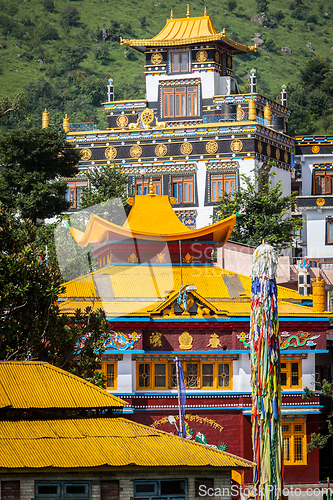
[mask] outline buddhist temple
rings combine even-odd
[[[100,268],[91,274],[79,277],[65,284],[66,292],[58,299],[61,312],[72,315],[77,308],[103,308],[112,328],[103,358],[102,369],[106,377],[106,389],[128,403],[124,411],[131,421],[176,434],[175,422],[178,418],[178,401],[175,358],[181,359],[186,385],[186,430],[188,439],[209,445],[252,460],[251,429],[251,377],[249,336],[251,305],[251,277],[227,271],[213,264],[211,255],[215,245],[222,245],[229,239],[235,220],[235,215],[209,226],[191,230],[178,219],[173,209],[173,197],[155,194],[151,188],[149,194],[132,196],[128,201],[132,208],[125,224],[119,226],[92,214],[85,231],[78,231],[73,225],[70,229],[74,238],[82,248],[91,243]],[[312,432],[318,432],[323,425],[320,399],[317,395],[308,400],[302,398],[303,386],[313,387],[317,365],[329,363],[325,334],[330,326],[322,295],[325,291],[319,278],[313,287],[313,295],[304,297],[296,291],[278,285],[278,307],[280,327],[281,371],[284,456],[284,475],[286,484],[319,484],[319,450],[307,454],[306,446]],[[252,484],[251,471],[245,471],[244,482]]]
[[[142,54],[147,96],[137,99],[115,100],[117,89],[111,77],[107,86],[107,101],[102,104],[107,117],[108,126],[107,130],[98,130],[95,124],[79,124],[64,122],[68,140],[81,151],[80,174],[69,180],[67,197],[73,211],[80,207],[81,190],[87,185],[86,169],[117,164],[128,177],[127,195],[148,194],[150,181],[155,193],[175,198],[173,208],[181,221],[191,229],[204,227],[210,223],[214,208],[224,191],[232,197],[243,182],[241,174],[252,176],[255,168],[260,168],[268,161],[274,161],[275,179],[281,181],[286,193],[290,193],[292,138],[286,133],[290,111],[287,106],[287,91],[282,81],[281,102],[276,102],[257,93],[257,78],[255,69],[248,68],[250,83],[247,93],[241,93],[233,65],[233,58],[256,52],[256,47],[237,42],[228,37],[224,28],[217,29],[207,11],[201,16],[192,17],[189,6],[184,16],[176,19],[172,13],[159,34],[150,39],[128,40],[121,38],[120,43],[130,50],[135,50]]]

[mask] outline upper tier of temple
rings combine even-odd
[[[190,44],[210,43],[213,42],[221,44],[227,49],[235,53],[245,53],[251,51],[256,51],[256,46],[247,46],[234,41],[226,37],[225,30],[218,32],[214,26],[210,16],[206,15],[199,17],[190,18],[189,7],[186,18],[173,19],[173,15],[168,21],[160,33],[151,39],[142,39],[132,40],[120,39],[121,44],[130,46],[142,52],[151,47],[167,47],[182,46]]]
[[[123,226],[119,226],[95,215],[91,215],[86,229],[84,233],[74,228],[71,228],[72,237],[83,247],[90,243],[101,243],[109,241],[117,241],[127,239],[152,240],[154,241],[163,239],[166,242],[189,240],[212,240],[221,246],[227,241],[231,233],[236,219],[235,215],[206,227],[194,230],[187,228],[179,219],[173,210],[168,196],[158,195],[151,193],[147,195],[139,195],[129,200],[133,206],[129,215]]]

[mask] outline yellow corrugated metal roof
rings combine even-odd
[[[247,297],[250,298],[251,292],[251,277],[225,270],[216,266],[184,266],[182,270],[177,266],[139,265],[111,265],[103,268],[90,275],[83,276],[64,284],[66,291],[60,297],[97,297],[92,277],[93,274],[109,275],[115,298],[139,298],[166,297],[171,290],[179,290],[181,283],[181,273],[183,277],[183,283],[197,286],[198,293],[207,299],[214,298],[229,299],[230,297],[227,287],[221,276],[235,275],[239,276]],[[301,300],[305,299],[297,291],[278,285],[278,300]]]
[[[87,307],[91,307],[93,312],[99,309],[104,309],[106,316],[119,316],[124,315],[147,316],[150,311],[161,305],[161,301],[155,302],[139,302],[135,301],[125,302],[118,302],[106,300],[86,301],[67,300],[63,302],[60,302],[59,307],[61,313],[70,315],[74,314],[77,309],[84,311]]]
[[[37,362],[0,362],[0,407],[25,408],[84,408],[107,407],[122,407],[127,404],[119,398],[112,395],[92,384],[78,377],[47,363]]]
[[[0,421],[0,468],[42,468],[46,467],[63,468],[95,467],[106,465],[113,467],[129,466],[150,467],[174,467],[181,466],[200,467],[204,466],[234,468],[250,468],[253,464],[246,460],[222,451],[217,450],[122,418],[109,418],[85,419],[74,420],[18,421],[13,422],[5,421]]]
[[[216,31],[210,16],[206,16],[197,17],[190,17],[175,19],[168,19],[166,24],[159,34],[151,39],[146,39],[128,40],[120,38],[120,43],[134,47],[161,47],[178,46],[190,44],[203,43],[215,41],[221,41],[238,51],[245,52],[256,51],[256,46],[247,46],[234,41],[226,37],[224,29],[221,33]]]

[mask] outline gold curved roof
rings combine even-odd
[[[70,228],[73,238],[81,247],[85,247],[88,243],[101,243],[108,240],[119,240],[119,237],[124,238],[135,238],[147,240],[152,240],[161,239],[168,241],[195,239],[210,235],[213,240],[222,245],[227,241],[231,234],[236,219],[235,215],[216,223],[206,227],[194,230],[188,229],[178,218],[171,206],[168,196],[149,194],[147,195],[136,195],[135,202],[125,223],[122,227],[112,223],[95,215],[91,215],[86,229],[84,233],[74,228]]]
[[[216,41],[222,42],[229,46],[228,48],[233,51],[242,52],[256,51],[256,46],[247,46],[234,41],[226,37],[225,33],[225,29],[221,32],[217,32],[210,17],[208,15],[199,17],[190,17],[175,19],[168,19],[166,24],[159,34],[151,39],[145,39],[129,40],[120,38],[120,44],[129,46],[135,48],[140,51],[147,47],[168,47],[211,42]]]

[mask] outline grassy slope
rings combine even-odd
[[[46,12],[40,0],[21,0],[18,6],[18,13],[13,16],[13,20],[31,19],[36,27],[26,27],[34,32],[31,43],[16,37],[15,30],[4,38],[0,35],[0,44],[7,46],[0,49],[0,94],[10,95],[41,78],[52,79],[47,70],[49,66],[60,64],[63,40],[71,40],[78,44],[88,42],[88,58],[80,64],[97,74],[106,74],[113,77],[115,86],[116,98],[121,99],[144,96],[143,56],[116,42],[106,42],[109,49],[108,59],[101,61],[93,54],[104,42],[94,42],[94,38],[102,27],[110,28],[112,22],[128,23],[130,27],[126,27],[124,37],[143,38],[150,38],[160,31],[169,17],[171,7],[174,12],[174,17],[186,17],[186,2],[182,0],[141,0],[137,2],[130,0],[80,0],[69,2],[65,0],[55,0],[55,12]],[[317,16],[317,23],[291,18],[290,0],[271,0],[267,13],[277,27],[265,28],[250,20],[256,12],[256,3],[245,0],[238,0],[237,6],[232,12],[228,11],[227,1],[212,0],[206,7],[218,32],[224,28],[228,37],[249,45],[254,44],[251,40],[256,32],[262,33],[263,40],[270,39],[273,49],[268,53],[259,48],[257,54],[238,56],[236,65],[236,76],[241,87],[245,90],[245,76],[253,67],[257,69],[259,91],[269,95],[274,98],[279,98],[281,84],[297,81],[299,70],[313,53],[306,48],[306,43],[311,42],[315,50],[314,54],[333,59],[333,4],[333,0],[325,0],[320,3],[304,0],[302,10],[307,20],[312,15]],[[60,13],[69,4],[77,8],[81,17],[79,26],[70,29],[62,27]],[[40,41],[39,30],[52,24],[59,33],[60,40]],[[191,16],[203,15],[205,4],[202,0],[190,4]],[[274,14],[281,9],[286,17],[278,22],[274,18]],[[292,55],[286,55],[281,52],[281,47],[290,47]],[[16,0],[3,0],[6,5]],[[328,12],[332,17],[324,16],[324,12]],[[44,62],[37,62],[40,57]],[[46,108],[49,103],[45,100]]]

